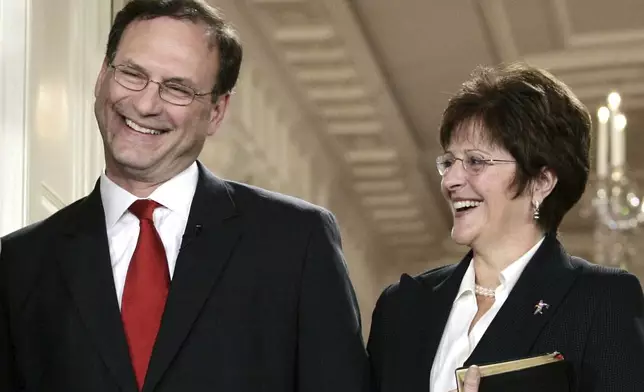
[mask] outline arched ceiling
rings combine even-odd
[[[644,1],[638,0],[320,0],[238,0],[235,5],[254,27],[257,35],[282,71],[286,89],[292,92],[319,132],[329,155],[339,162],[343,179],[377,235],[396,257],[409,265],[422,264],[461,252],[448,238],[451,217],[439,192],[439,180],[434,167],[434,158],[440,151],[437,141],[437,127],[448,98],[477,65],[521,60],[546,68],[563,79],[594,112],[612,89],[622,94],[628,125],[627,161],[634,178],[644,181],[644,157],[639,148],[644,142],[644,58]],[[566,218],[561,230],[573,251],[592,258],[588,253],[592,240],[590,223],[580,218],[577,209]]]

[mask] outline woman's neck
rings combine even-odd
[[[499,278],[502,271],[530,250],[545,235],[540,230],[536,228],[523,233],[516,233],[498,238],[493,241],[487,242],[483,244],[472,244],[473,259],[477,284],[489,288],[497,287],[500,283]]]

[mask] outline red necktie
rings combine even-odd
[[[163,313],[168,292],[169,276],[166,254],[163,244],[154,226],[152,217],[154,210],[161,205],[151,200],[138,200],[131,205],[129,209],[140,221],[140,232],[134,253],[129,265],[122,300],[122,318],[125,332],[129,346],[131,359],[139,388],[141,391]]]

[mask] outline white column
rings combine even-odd
[[[25,225],[44,218],[87,193],[92,187],[103,166],[102,147],[93,112],[93,86],[103,58],[112,15],[112,3],[102,0],[0,0],[0,232],[2,236]]]
[[[28,158],[28,206],[27,223],[44,219],[70,203],[87,194],[94,184],[102,166],[102,147],[93,112],[94,84],[103,60],[106,42],[112,17],[112,4],[103,0],[31,0],[28,51],[27,93],[25,102]]]
[[[73,44],[75,49],[71,51],[68,63],[69,82],[72,86],[68,91],[70,101],[69,110],[69,115],[73,144],[73,184],[72,199],[81,198],[91,191],[104,166],[104,158],[102,141],[94,113],[94,86],[101,66],[103,62],[112,16],[112,9],[107,2],[99,0],[74,0],[71,4],[71,28],[68,33],[69,42]]]
[[[27,30],[30,1],[0,0],[0,236],[22,227],[26,221],[26,184],[25,175],[27,159],[26,150],[25,110],[24,103],[25,99],[27,58]]]

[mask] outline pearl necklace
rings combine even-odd
[[[495,289],[492,289],[481,286],[477,284],[475,284],[475,294],[491,298],[495,298]]]

